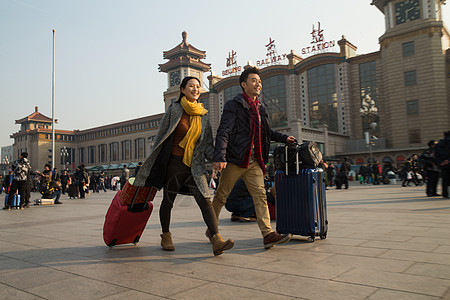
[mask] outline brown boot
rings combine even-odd
[[[233,240],[229,239],[226,241],[224,241],[220,234],[214,234],[216,235],[212,236],[210,240],[213,247],[213,252],[215,256],[222,254],[225,250],[227,250],[231,249],[234,245],[234,244]]]
[[[161,240],[161,245],[164,250],[169,251],[174,251],[175,249],[172,241],[171,234],[170,232],[165,232],[167,233],[163,233],[160,235],[162,239]]]

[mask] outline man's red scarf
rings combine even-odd
[[[243,96],[245,100],[246,100],[250,107],[251,114],[250,131],[250,138],[251,142],[245,153],[243,162],[240,167],[244,168],[248,168],[250,161],[252,148],[254,148],[254,156],[265,174],[265,165],[263,161],[261,145],[261,121],[259,113],[259,106],[260,104],[257,96],[255,100],[251,99],[244,91]]]

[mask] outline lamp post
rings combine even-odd
[[[69,168],[67,168],[69,153],[66,147],[63,147],[61,150],[61,155],[63,162],[64,166],[65,167],[63,168],[67,170]]]
[[[366,139],[369,149],[369,164],[372,160],[372,133],[375,129],[377,125],[376,121],[378,114],[378,110],[376,106],[374,101],[368,93],[363,99],[361,103],[360,116],[365,120],[368,125],[367,131],[365,131]]]

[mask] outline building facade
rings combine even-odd
[[[385,15],[385,32],[379,39],[380,51],[357,55],[357,47],[343,36],[337,43],[337,52],[323,52],[304,58],[292,51],[286,55],[285,63],[260,64],[260,73],[263,85],[261,99],[267,106],[272,127],[279,131],[296,136],[299,141],[317,141],[325,156],[336,159],[347,156],[355,163],[374,161],[389,161],[398,165],[403,163],[411,154],[421,152],[428,141],[442,139],[443,132],[450,129],[450,35],[442,20],[441,6],[445,4],[446,0],[373,0],[372,5]],[[71,167],[83,163],[88,166],[108,168],[112,165],[135,163],[144,160],[149,154],[162,114],[98,127],[81,131],[57,131],[56,157],[63,167],[68,158]],[[207,53],[196,48],[187,41],[187,34],[183,31],[181,43],[162,55],[167,62],[159,65],[160,71],[167,74],[168,87],[164,94],[165,109],[178,98],[180,82],[187,76],[199,77],[205,89],[200,98],[208,112],[214,134],[219,124],[224,104],[240,92],[238,71],[234,76],[223,77],[210,73],[207,84],[203,82],[204,74],[211,71],[210,64],[204,62]],[[48,117],[30,115],[27,119],[18,120],[21,130],[13,135],[15,155],[25,149],[31,153],[33,167],[39,167],[51,160]],[[369,96],[378,110],[378,116],[370,122],[361,117],[360,111],[362,100]],[[65,146],[70,151],[70,158],[60,156]],[[39,118],[38,126],[34,119]]]

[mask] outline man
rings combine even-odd
[[[130,170],[128,169],[126,164],[124,164],[123,167],[122,172],[122,176],[120,178],[121,189],[123,189],[123,188],[130,177]]]
[[[336,187],[336,189],[341,189],[341,186],[344,185],[347,190],[349,186],[348,179],[348,175],[351,168],[351,166],[349,162],[348,161],[348,157],[344,157],[344,159],[339,169],[339,175],[338,173],[339,181],[339,185],[337,182]]]
[[[265,165],[268,160],[269,149],[271,139],[278,142],[293,143],[296,138],[271,130],[265,107],[258,99],[262,86],[258,68],[252,67],[245,70],[240,77],[240,83],[243,93],[226,102],[224,108],[217,134],[213,161],[213,168],[221,173],[218,189],[213,200],[213,207],[218,218],[227,198],[239,178],[243,179],[253,199],[258,225],[264,238],[263,242],[266,250],[277,244],[285,243],[290,240],[291,235],[281,235],[271,229],[270,219],[264,182]]]
[[[52,172],[52,175],[51,180],[54,181],[60,181],[60,177],[58,171],[57,173],[57,168],[54,168]]]
[[[21,198],[20,205],[20,209],[23,209],[23,200],[25,196],[25,190],[27,182],[27,176],[28,172],[31,168],[31,167],[27,158],[29,153],[23,152],[20,156],[18,160],[13,163],[13,178],[11,186],[9,192],[8,201],[3,209],[10,210],[13,199],[17,191]]]
[[[437,185],[439,178],[439,173],[440,171],[435,159],[435,155],[436,141],[432,140],[428,142],[428,149],[425,150],[419,158],[419,162],[421,163],[423,168],[426,172],[427,176],[427,180],[426,193],[428,197],[441,196],[437,192]]]
[[[135,169],[135,175],[136,177],[138,173],[143,164],[143,162],[139,162]]]
[[[444,132],[444,138],[439,141],[436,147],[435,154],[436,161],[441,168],[442,180],[442,197],[449,198],[448,186],[450,185],[450,131]]]
[[[62,192],[59,176],[54,176],[55,173],[51,171],[51,164],[46,164],[42,173],[38,171],[36,173],[41,176],[41,186],[40,191],[44,199],[50,199],[55,198],[54,204],[61,204],[63,203],[59,200]]]
[[[85,184],[87,184],[89,180],[89,178],[87,172],[85,171],[85,167],[84,165],[80,165],[74,175],[75,178],[78,186],[80,196],[80,200],[81,199],[85,198],[85,189],[84,191]]]
[[[100,174],[98,179],[99,183],[99,189],[101,189],[105,192],[107,192],[106,188],[105,187],[105,173],[103,170]]]

